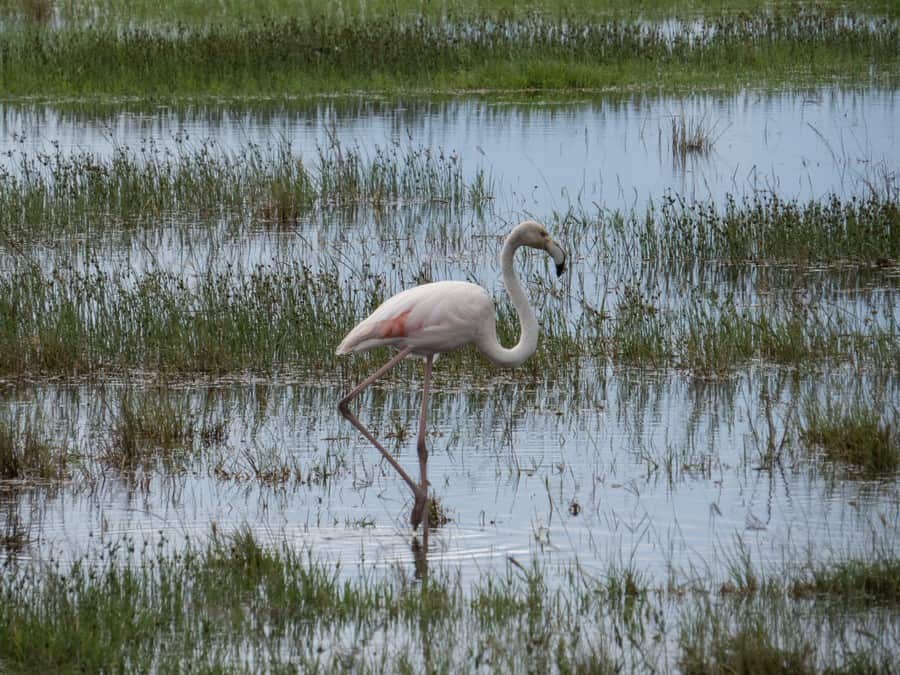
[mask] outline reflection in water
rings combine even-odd
[[[721,551],[737,537],[752,541],[762,561],[777,562],[814,542],[818,552],[849,552],[867,545],[868,526],[898,503],[898,481],[851,481],[806,453],[797,438],[797,402],[823,395],[896,401],[897,382],[841,372],[819,377],[767,370],[708,383],[689,376],[631,371],[593,372],[587,363],[578,387],[543,381],[498,382],[489,390],[469,391],[443,387],[438,368],[432,413],[438,424],[429,438],[431,482],[452,520],[411,545],[407,492],[365,439],[347,432],[334,406],[342,387],[328,384],[235,384],[135,390],[131,395],[170,399],[196,419],[196,432],[178,452],[131,472],[121,470],[105,461],[120,397],[132,388],[112,385],[10,386],[4,390],[3,410],[27,413],[34,425],[57,430],[51,442],[69,453],[71,480],[56,488],[5,485],[0,498],[6,518],[5,535],[22,533],[20,544],[4,546],[3,556],[62,554],[65,559],[122,535],[174,542],[207,537],[211,523],[226,533],[246,523],[263,539],[286,539],[324,558],[342,560],[344,574],[402,563],[422,577],[430,564],[456,564],[470,582],[488,569],[504,569],[508,558],[557,564],[574,561],[597,573],[628,559],[662,580],[670,569],[708,569],[713,576],[727,573]],[[415,462],[414,440],[419,400],[416,387],[391,383],[365,393],[362,398],[372,427],[407,466]],[[766,466],[766,448],[787,438],[777,462]],[[223,435],[210,440],[201,429],[224,424]]]

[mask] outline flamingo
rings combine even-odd
[[[535,316],[513,267],[514,254],[522,246],[543,250],[553,259],[558,277],[566,270],[566,252],[551,238],[544,225],[527,219],[514,228],[506,238],[500,256],[503,281],[518,316],[521,328],[520,340],[511,348],[503,348],[497,336],[494,304],[489,293],[479,285],[458,281],[443,281],[423,284],[398,293],[385,301],[347,334],[335,350],[339,356],[380,346],[391,346],[399,352],[341,399],[338,406],[340,413],[374,445],[412,491],[415,501],[411,516],[413,531],[422,521],[428,497],[426,424],[429,390],[435,356],[472,344],[496,365],[511,367],[519,366],[536,351],[539,327]],[[424,374],[417,446],[421,480],[417,483],[353,413],[349,406],[364,390],[410,355],[424,357]],[[427,518],[424,527],[427,535]]]

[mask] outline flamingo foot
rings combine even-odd
[[[419,488],[421,489],[414,491],[415,503],[411,515],[411,523],[413,530],[416,530],[422,521],[425,513],[427,502],[427,490]]]

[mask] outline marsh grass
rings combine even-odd
[[[7,517],[3,531],[0,531],[0,551],[11,557],[21,554],[26,548],[31,540],[28,532],[19,519],[14,517]]]
[[[760,612],[748,615],[746,611],[735,628],[731,630],[720,622],[722,618],[720,613],[713,613],[715,624],[707,619],[699,619],[692,629],[685,629],[681,636],[680,670],[689,675],[708,675],[732,673],[756,673],[768,675],[811,675],[817,671],[814,661],[814,646],[807,642],[784,645],[779,643],[791,640],[783,640],[774,634],[771,625],[771,619]]]
[[[0,73],[6,95],[43,96],[237,94],[303,95],[354,91],[578,89],[639,86],[652,88],[705,85],[746,86],[749,80],[776,84],[852,77],[854,82],[896,78],[898,26],[892,21],[826,11],[757,11],[744,14],[715,14],[681,25],[674,32],[664,25],[631,21],[596,21],[589,13],[552,16],[537,12],[495,16],[490,13],[433,16],[390,14],[359,16],[326,13],[225,23],[141,26],[92,23],[49,30],[30,24],[8,27]]]
[[[491,198],[491,179],[479,168],[470,182],[464,178],[460,156],[442,150],[397,144],[375,148],[371,155],[356,147],[343,147],[336,139],[319,149],[315,158],[301,158],[285,142],[264,148],[251,144],[231,153],[220,150],[211,140],[194,146],[182,140],[174,151],[163,150],[149,142],[139,148],[117,147],[109,159],[88,153],[16,154],[10,167],[0,170],[0,237],[20,246],[37,238],[67,234],[100,235],[108,231],[144,226],[172,214],[183,220],[194,221],[198,216],[207,222],[223,216],[280,225],[292,224],[316,208],[386,207],[401,202],[438,203],[449,206],[482,204]]]
[[[811,597],[857,605],[896,606],[900,603],[900,558],[887,554],[877,554],[869,558],[852,559],[834,564],[822,564],[815,567],[802,578],[795,580],[790,589],[792,597],[803,598]]]
[[[192,442],[197,432],[195,420],[189,409],[166,396],[155,397],[137,396],[130,392],[121,397],[111,431],[111,437],[103,459],[121,468],[135,467],[159,456],[169,460],[179,451],[184,452]]]
[[[850,407],[841,407],[833,403],[822,405],[811,403],[807,406],[801,435],[807,444],[821,450],[829,461],[849,465],[866,477],[888,476],[895,473],[900,466],[900,435],[895,424],[897,418],[896,409],[883,414],[858,402]]]
[[[210,471],[217,480],[242,483],[252,481],[268,487],[274,487],[292,485],[313,485],[324,486],[345,476],[351,472],[346,455],[341,452],[334,452],[329,448],[320,456],[316,456],[310,464],[304,466],[287,450],[270,446],[241,448],[236,457],[223,454],[216,459]]]
[[[450,523],[452,519],[447,508],[439,498],[431,497],[428,502],[427,516],[429,527],[434,528],[442,527]]]
[[[856,629],[879,630],[835,607],[823,608],[824,618],[809,614],[808,601],[789,596],[790,578],[773,595],[721,599],[706,586],[669,593],[650,587],[638,567],[615,568],[597,578],[572,565],[553,584],[540,565],[511,560],[504,573],[485,575],[466,587],[458,574],[424,568],[418,580],[399,567],[344,578],[342,564],[326,562],[282,543],[266,544],[247,525],[223,534],[213,525],[211,536],[172,551],[166,542],[138,544],[128,537],[107,542],[97,551],[68,563],[22,561],[7,568],[0,581],[0,660],[11,670],[77,669],[101,672],[126,668],[176,670],[188,667],[232,671],[293,667],[380,672],[411,668],[463,671],[486,665],[511,673],[537,666],[543,672],[617,672],[629,666],[668,670],[675,666],[690,673],[751,672],[844,672],[863,663],[853,649],[830,650],[827,635],[843,640]],[[866,653],[865,664],[890,663],[892,646],[890,637]],[[390,650],[353,649],[360,642],[389,641]],[[678,647],[668,656],[670,639]]]
[[[438,7],[409,0],[372,0],[362,5],[352,0],[309,0],[299,3],[282,0],[260,0],[250,5],[237,2],[222,2],[212,6],[197,0],[171,0],[164,6],[144,0],[129,2],[121,0],[69,0],[56,4],[61,20],[80,22],[91,19],[100,22],[144,21],[153,24],[175,21],[190,23],[220,22],[224,23],[247,22],[273,17],[295,17],[308,20],[317,16],[348,17],[360,19],[418,15],[427,20],[437,19],[446,14],[454,16],[492,16],[496,18],[513,18],[526,17],[536,11],[551,17],[575,15],[599,19],[632,18],[636,13],[649,18],[692,17],[712,13],[745,13],[759,8],[757,4],[743,0],[723,0],[713,3],[690,0],[642,0],[635,2],[612,0],[601,5],[587,0],[551,0],[547,2],[517,2],[513,0],[449,0]],[[853,6],[871,14],[897,14],[897,8],[887,0],[866,0]],[[13,19],[21,15],[22,3],[16,0],[1,0],[0,15]],[[823,0],[814,6],[818,10],[839,16],[845,5],[835,0]]]
[[[181,274],[59,270],[46,274],[31,266],[0,280],[0,372],[20,376],[26,374],[106,375],[139,369],[179,377],[196,374],[308,372],[321,374],[344,368],[357,377],[388,357],[382,349],[339,360],[333,350],[341,337],[392,292],[389,280],[368,272],[360,282],[355,276],[340,277],[336,271],[314,271],[295,263],[279,263],[251,269],[210,272],[188,284]],[[731,297],[697,294],[678,306],[666,306],[642,290],[625,286],[613,311],[605,318],[585,313],[573,321],[545,291],[534,293],[542,328],[539,351],[516,375],[526,377],[578,368],[581,359],[590,357],[651,368],[676,367],[707,375],[726,373],[755,361],[806,367],[847,361],[874,365],[889,371],[897,367],[898,355],[892,318],[871,325],[867,319],[800,302],[746,306]],[[490,365],[471,348],[450,355],[442,361],[442,373],[490,373]],[[508,304],[498,301],[498,335],[506,345],[518,340],[518,321]]]
[[[47,24],[53,16],[53,7],[52,0],[22,0],[21,5],[24,17],[27,21],[39,24]]]
[[[772,193],[756,192],[740,201],[729,195],[723,207],[710,202],[689,201],[677,195],[666,195],[658,206],[651,206],[643,217],[632,215],[612,231],[619,231],[623,241],[637,236],[642,257],[671,262],[694,260],[725,261],[735,264],[754,262],[801,264],[824,263],[842,264],[855,263],[896,265],[900,255],[900,202],[897,185],[889,179],[884,188],[873,190],[866,195],[843,199],[834,194],[820,201],[801,202],[784,199]]]
[[[575,341],[583,352],[603,355],[615,362],[652,367],[677,367],[702,375],[716,375],[730,372],[753,361],[799,366],[859,359],[891,369],[896,366],[897,350],[892,337],[892,324],[882,328],[869,327],[864,320],[854,321],[837,311],[833,317],[824,309],[793,302],[786,305],[761,306],[741,306],[734,298],[700,295],[686,299],[684,306],[670,307],[662,306],[647,293],[632,286],[624,286],[610,320],[591,317],[589,327],[583,330]]]
[[[719,0],[714,3],[691,0],[642,0],[635,2],[612,0],[599,4],[585,0],[554,0],[537,3],[510,0],[449,0],[438,6],[407,0],[371,0],[364,4],[351,0],[310,0],[300,3],[283,0],[259,0],[251,4],[236,2],[221,2],[213,5],[195,0],[170,0],[163,5],[145,0],[126,2],[122,0],[69,0],[55,4],[61,21],[77,23],[92,21],[102,23],[123,23],[146,22],[152,25],[176,21],[183,23],[246,23],[274,17],[295,17],[302,20],[310,20],[315,17],[370,19],[398,16],[405,17],[418,16],[426,20],[438,20],[446,14],[458,17],[492,17],[496,19],[525,18],[537,11],[549,17],[578,16],[600,20],[633,18],[636,14],[648,18],[694,17],[714,13],[746,13],[758,9],[758,4],[747,0]],[[27,18],[30,5],[50,5],[46,0],[0,0],[0,16],[10,19]],[[859,11],[874,15],[897,15],[896,4],[886,0],[866,0],[853,5]],[[814,5],[815,9],[837,17],[846,9],[846,4],[835,0],[822,0]]]
[[[3,343],[12,349],[3,356],[3,365],[14,370],[61,371],[74,375],[139,367],[168,372],[223,373],[249,369],[267,373],[282,366],[301,365],[312,368],[323,357],[330,363],[336,338],[352,326],[358,294],[343,286],[332,273],[316,274],[298,265],[286,265],[275,268],[260,268],[245,276],[226,273],[208,275],[191,288],[179,274],[155,273],[136,277],[95,271],[84,274],[57,273],[47,277],[33,269],[3,282]]]

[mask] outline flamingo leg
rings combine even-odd
[[[421,502],[423,506],[420,510],[419,519],[428,495],[425,488],[420,488],[399,463],[358,419],[349,409],[349,404],[361,394],[367,387],[394,367],[411,352],[411,348],[407,347],[402,350],[345,396],[338,404],[339,411],[349,421],[376,447],[412,490],[416,500],[416,508]],[[416,511],[414,507],[412,522],[414,528],[418,527],[419,521],[415,520]]]
[[[421,411],[417,447],[420,469],[420,479],[421,497],[417,494],[411,519],[415,528],[423,519],[423,514],[426,509],[428,485],[427,472],[427,464],[428,454],[426,444],[426,433],[428,402],[433,362],[433,355],[428,355],[425,361]],[[427,514],[424,518],[424,531],[427,537],[428,527],[428,519]]]

